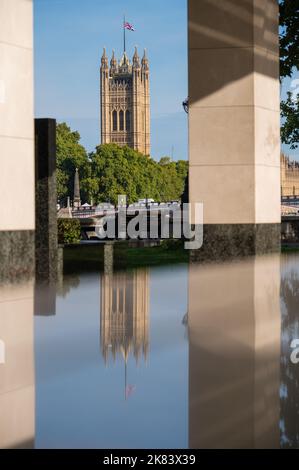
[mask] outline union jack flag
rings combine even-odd
[[[136,386],[130,384],[126,386],[125,395],[126,399],[130,397],[135,391],[136,390]]]
[[[135,30],[133,26],[133,25],[128,22],[124,22],[124,28],[131,31],[135,31]]]

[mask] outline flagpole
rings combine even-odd
[[[127,361],[125,361],[125,400],[127,400]]]
[[[123,26],[124,34],[124,54],[126,51],[126,35],[125,20],[125,14],[124,16]]]

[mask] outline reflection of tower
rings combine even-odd
[[[146,359],[149,345],[149,321],[148,317],[149,309],[149,303],[148,270],[139,270],[128,273],[104,274],[101,279],[101,343],[102,353],[106,363],[108,359],[110,350],[114,359],[118,353],[122,354],[126,362],[131,351],[137,361],[142,353]]]

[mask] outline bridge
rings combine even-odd
[[[183,221],[182,212],[182,207],[178,204],[165,205],[161,206],[151,207],[130,206],[126,207],[126,219],[125,226],[119,228],[119,216],[120,212],[118,208],[106,211],[86,210],[73,211],[73,218],[80,219],[82,238],[85,240],[91,240],[108,239],[108,237],[100,237],[99,233],[104,233],[106,221],[112,218],[115,228],[115,237],[112,239],[118,239],[118,232],[127,233],[127,228],[130,221],[134,219],[136,216],[140,216],[144,226],[138,229],[143,233],[137,238],[146,239],[151,238],[155,239],[166,238],[172,238],[174,234],[173,227],[173,223],[176,213],[181,222],[181,234],[183,234],[182,225]],[[138,222],[136,224],[138,228]]]

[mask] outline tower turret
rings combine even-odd
[[[143,71],[147,71],[148,73],[149,69],[149,63],[147,55],[146,49],[144,49],[144,53],[142,59],[142,67]]]
[[[113,49],[112,53],[112,57],[110,63],[110,74],[113,74],[117,72],[117,66],[118,68],[117,59],[115,57],[115,52]]]
[[[122,73],[129,73],[130,71],[130,61],[126,53],[127,52],[124,52],[122,57],[120,61],[119,68],[119,72]]]
[[[138,53],[136,45],[135,47],[135,51],[133,57],[133,68],[136,69],[140,69],[140,59]]]
[[[100,82],[101,104],[101,136],[102,142],[105,142],[109,131],[109,73],[108,58],[106,54],[106,50],[104,47],[103,52],[101,59],[100,76]]]
[[[103,48],[103,53],[101,59],[101,69],[108,69],[108,58],[106,54],[106,50],[107,49]]]
[[[144,97],[144,111],[142,117],[142,121],[144,136],[144,145],[145,149],[144,153],[147,155],[150,155],[150,100],[149,77],[149,63],[146,50],[145,48],[141,63],[142,65],[141,70],[141,74],[142,86]]]

